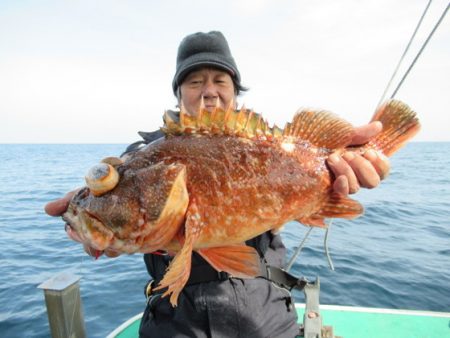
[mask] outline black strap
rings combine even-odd
[[[268,265],[264,265],[260,276],[275,283],[280,286],[289,290],[295,289],[302,290],[307,283],[307,281],[304,277],[299,278],[278,267]],[[218,272],[209,266],[197,266],[192,268],[190,276],[186,285],[190,285],[214,281],[222,281],[231,277],[227,272]]]
[[[308,281],[303,277],[299,278],[278,267],[267,265],[266,268],[267,272],[267,276],[266,278],[287,289],[291,290],[294,288],[298,290],[303,290]]]
[[[192,266],[191,273],[186,285],[191,285],[195,284],[208,282],[213,281],[222,281],[231,278],[229,274],[225,272],[219,272],[210,266],[205,265],[201,266]]]
[[[305,278],[299,278],[291,274],[279,267],[268,265],[262,257],[261,262],[261,269],[260,273],[257,277],[264,278],[273,282],[280,286],[289,290],[295,289],[302,290],[307,283]],[[192,261],[196,263],[191,266],[191,271],[186,286],[213,281],[223,281],[231,278],[231,275],[225,272],[218,272],[201,257],[198,253],[194,252]],[[163,277],[167,267],[169,265],[168,256],[156,256],[152,254],[147,254],[143,256],[148,266],[147,260],[153,260],[153,266],[159,262],[160,264],[159,268],[154,270],[162,272],[159,274],[151,273],[154,278],[154,285],[158,285],[160,281]]]

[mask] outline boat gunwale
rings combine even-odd
[[[143,316],[143,312],[140,313],[135,315],[124,322],[115,329],[110,333],[108,334],[106,338],[113,338],[117,337],[117,335],[121,333],[137,320],[141,318]]]
[[[443,312],[420,310],[397,309],[381,308],[360,307],[354,306],[334,305],[330,305],[323,304],[319,305],[319,310],[332,311],[354,312],[356,313],[373,313],[386,314],[399,315],[420,316],[442,318],[450,318],[450,312]],[[141,318],[144,312],[142,312],[130,318],[124,322],[110,333],[108,335],[106,338],[115,338],[137,320]],[[305,309],[305,304],[303,303],[295,303],[295,309]]]
[[[450,318],[450,312],[444,312],[421,310],[395,309],[383,308],[360,307],[356,306],[330,305],[322,305],[318,305],[320,310],[342,311],[353,312],[376,313],[399,315],[425,316],[429,317]],[[295,303],[296,308],[304,308],[306,304],[300,303]]]

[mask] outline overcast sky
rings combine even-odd
[[[264,115],[269,122],[283,126],[301,106],[329,109],[357,126],[368,122],[403,51],[428,1],[420,0],[268,1],[246,0],[212,1],[163,1],[113,0],[43,1],[1,0],[0,5],[0,143],[130,143],[138,139],[137,130],[152,131],[161,126],[161,116],[164,110],[173,108],[176,102],[172,94],[171,86],[178,44],[185,35],[199,31],[221,30],[227,38],[241,73],[243,82],[251,90],[239,100]],[[423,125],[416,141],[450,141],[450,19],[447,15],[396,97],[406,102],[418,112]],[[435,0],[399,74],[404,72],[447,4],[448,0]]]

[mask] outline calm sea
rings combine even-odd
[[[367,207],[365,215],[353,221],[334,221],[330,231],[329,247],[335,270],[331,272],[324,253],[323,243],[324,231],[315,228],[293,267],[293,272],[312,280],[319,275],[321,282],[321,303],[391,308],[450,311],[450,143],[410,143],[392,158],[392,174],[378,189],[360,192],[355,197]],[[85,255],[80,245],[67,239],[60,219],[48,217],[43,211],[43,204],[82,184],[84,173],[102,157],[121,154],[125,145],[0,145],[0,258],[0,337],[46,337],[50,335],[43,293],[37,286],[58,273],[69,272],[81,276],[81,291],[88,337],[103,337],[126,319],[142,311],[145,305],[143,287],[148,278],[141,255],[124,256],[114,259],[102,258],[96,261]],[[282,233],[291,255],[307,231],[304,227],[290,222]],[[298,302],[304,301],[301,293],[295,295]]]

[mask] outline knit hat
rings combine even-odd
[[[172,84],[174,95],[179,87],[187,75],[196,68],[204,66],[209,66],[226,71],[231,75],[236,84],[240,85],[240,74],[233,58],[227,41],[221,32],[217,31],[212,31],[208,33],[199,32],[186,36],[181,42],[178,49],[176,68],[176,72]]]

